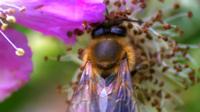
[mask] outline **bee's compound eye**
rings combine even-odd
[[[94,29],[92,32],[92,37],[94,38],[105,34],[105,31],[103,27],[99,27],[101,28]]]
[[[112,27],[111,28],[111,34],[119,36],[126,36],[126,29],[124,27],[114,26]]]

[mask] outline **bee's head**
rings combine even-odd
[[[123,52],[123,46],[116,40],[118,39],[127,37],[126,36],[126,28],[122,26],[121,26],[117,23],[107,22],[95,28],[92,32],[92,39],[96,41],[97,42],[93,45],[92,54],[91,54],[94,58],[96,66],[102,69],[110,69],[114,67],[119,61]]]

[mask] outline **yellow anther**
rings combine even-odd
[[[4,32],[8,26],[8,24],[2,23],[1,28]]]
[[[24,49],[20,48],[17,48],[16,52],[15,52],[17,56],[24,56],[25,54],[25,53]]]
[[[16,21],[15,17],[13,16],[11,16],[7,15],[6,20],[10,23],[15,23]]]

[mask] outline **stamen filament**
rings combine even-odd
[[[4,11],[0,6],[0,9],[1,13],[4,13]]]
[[[16,5],[3,2],[0,1],[0,5],[4,5],[12,8],[19,9],[17,10],[21,11],[25,10],[25,7],[21,7]]]
[[[26,53],[25,52],[22,48],[18,48],[5,34],[0,30],[0,34],[9,42],[9,44],[17,51],[15,52],[17,56],[22,56]]]
[[[187,13],[182,13],[175,15],[165,19],[164,21],[169,22],[182,17],[187,17]]]
[[[155,35],[159,37],[159,36],[163,36],[157,32],[152,28],[149,28],[150,33],[151,32]]]

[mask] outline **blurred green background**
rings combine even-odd
[[[35,32],[19,27],[19,30],[23,32],[28,36],[29,44],[31,47],[33,52],[34,72],[32,73],[30,82],[24,87],[18,91],[9,98],[4,102],[0,104],[0,112],[66,112],[65,98],[64,94],[59,94],[56,88],[59,85],[66,85],[71,79],[73,75],[76,71],[78,67],[78,64],[71,61],[66,61],[60,62],[56,60],[57,55],[72,54],[76,54],[78,48],[82,48],[87,45],[87,40],[90,38],[83,37],[85,38],[80,37],[78,42],[74,45],[72,51],[65,50],[71,46],[66,46],[61,42],[52,37],[48,38],[43,35],[39,33]],[[198,44],[200,41],[200,0],[180,0],[183,7],[180,11],[184,11],[189,10],[193,11],[194,16],[192,19],[184,18],[179,18],[172,21],[171,22],[181,27],[185,32],[184,36],[180,38],[176,38],[178,42],[192,44]],[[182,97],[185,102],[183,106],[179,107],[180,112],[200,112],[200,84],[198,84],[183,93]],[[153,10],[158,9],[156,8],[162,7],[167,8],[172,0],[166,0],[166,4],[163,5],[155,1],[157,0],[151,0],[154,2],[149,2],[150,6],[145,14],[147,15],[151,15]],[[200,66],[200,49],[191,50],[192,55],[197,61],[198,66]],[[49,60],[45,61],[43,57],[48,56]]]

